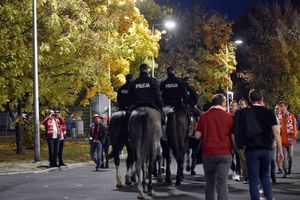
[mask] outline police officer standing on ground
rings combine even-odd
[[[119,88],[117,92],[117,101],[119,109],[120,110],[124,111],[128,111],[128,110],[131,105],[129,94],[129,89],[130,85],[134,79],[133,75],[129,73],[125,76],[126,78],[126,83]]]
[[[187,100],[188,96],[187,89],[185,85],[180,79],[175,76],[175,69],[172,65],[167,68],[167,78],[163,81],[162,81],[160,85],[160,89],[162,93],[162,98],[165,106],[177,106],[175,105],[187,106]]]
[[[156,81],[149,77],[149,72],[148,74],[149,66],[146,64],[141,64],[139,68],[140,72],[139,77],[138,77],[134,80],[130,86],[129,90],[129,94],[131,101],[131,102],[135,107],[139,107],[146,106],[156,109],[162,113],[162,101],[160,97],[159,89],[157,84]]]

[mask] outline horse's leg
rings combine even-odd
[[[166,160],[166,173],[165,182],[167,183],[171,183],[171,172],[170,168],[171,160],[170,153],[170,149],[168,145],[167,141],[161,140],[161,143],[163,151],[163,156]]]
[[[181,183],[183,176],[183,165],[184,161],[183,156],[183,152],[177,159],[177,170],[176,181],[175,185],[178,186],[182,185],[181,184]]]
[[[187,157],[186,164],[186,171],[188,171],[189,172],[191,168],[190,163],[190,150],[189,145],[186,152],[186,159]],[[191,139],[190,137],[189,140]]]
[[[157,151],[158,151],[157,157],[158,169],[157,182],[162,183],[162,167],[161,169],[162,156],[161,147],[159,147]]]
[[[142,180],[143,192],[147,192],[146,178],[148,171],[149,170],[146,170],[147,163],[146,162],[142,164]]]
[[[192,150],[192,156],[191,154],[192,158],[191,171],[191,175],[196,175],[195,168],[196,167],[197,155],[198,146],[196,138],[195,140],[194,138]]]
[[[109,152],[108,154],[109,150],[109,145],[106,145],[105,150],[104,148],[105,154],[105,160],[106,160],[105,164],[105,168],[109,168],[109,157],[108,156]]]
[[[126,144],[127,153],[128,155],[126,161],[126,169],[125,182],[126,185],[130,185],[133,183],[131,182],[136,182],[135,173],[131,173],[133,172],[132,169],[134,161],[133,154],[132,150],[129,144]]]
[[[137,179],[138,177],[138,186],[137,184],[138,188],[138,194],[137,198],[140,199],[144,199],[143,186],[142,187],[141,172],[141,164],[138,162],[136,162],[135,164]]]
[[[156,149],[154,150],[153,151],[149,157],[148,173],[149,174],[148,187],[148,195],[154,195],[154,192],[152,182],[152,175],[151,175],[153,172],[153,166],[156,165]]]
[[[153,165],[152,174],[154,177],[157,177],[158,173],[157,164],[158,160],[156,158]]]
[[[119,166],[120,162],[119,151],[115,151],[114,154],[114,161],[116,169],[116,175],[117,183],[116,187],[119,188],[123,186],[122,182],[121,177]]]

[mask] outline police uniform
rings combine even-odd
[[[187,104],[187,90],[185,84],[173,74],[168,74],[168,76],[165,80],[161,82],[160,87],[160,89],[162,93],[162,98],[165,106],[183,105],[186,106]]]
[[[130,100],[129,93],[130,82],[127,82],[119,88],[117,92],[117,99],[119,110],[127,110],[128,108],[131,104]]]
[[[162,105],[162,101],[161,101],[157,83],[151,78],[149,76],[147,72],[140,72],[140,73],[139,77],[134,80],[130,86],[129,93],[129,95],[131,99],[132,104],[136,106],[136,107],[145,106],[149,106],[159,110],[161,110]]]

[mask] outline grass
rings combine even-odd
[[[89,150],[90,146],[88,141],[82,140],[69,140],[65,139],[64,147],[63,156],[64,161],[68,163],[83,162],[89,161]],[[25,153],[24,155],[20,155],[16,154],[16,149],[15,138],[13,137],[0,137],[0,162],[8,162],[29,161],[33,161],[34,159],[34,150],[32,149],[25,149]],[[41,160],[45,161],[48,160],[48,148],[46,144],[41,144],[40,154],[41,156]]]

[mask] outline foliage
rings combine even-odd
[[[160,37],[159,31],[152,35],[147,22],[136,8],[133,0],[112,0],[107,7],[106,1],[82,0],[66,0],[62,1],[52,0],[38,1],[38,31],[39,53],[39,82],[40,102],[42,109],[48,107],[63,107],[73,104],[78,97],[79,92],[84,90],[85,94],[81,104],[89,104],[89,99],[99,92],[107,94],[111,98],[115,97],[114,89],[124,82],[124,75],[130,71],[135,71],[137,61],[142,62],[149,57],[158,55],[158,41]],[[1,87],[0,106],[9,101],[16,104],[18,99],[23,97],[27,94],[26,110],[31,112],[32,108],[33,83],[32,50],[32,1],[26,0],[22,1],[4,1],[0,6],[0,52],[0,83]]]
[[[238,68],[237,75],[246,83],[248,88],[261,88],[264,92],[266,101],[270,106],[274,106],[281,100],[287,101],[293,109],[300,109],[300,102],[299,98],[300,94],[300,84],[299,80],[300,72],[300,58],[299,54],[300,50],[300,13],[288,3],[285,6],[281,7],[277,4],[270,6],[261,4],[250,11],[247,18],[241,22],[243,24],[242,29],[242,33],[247,41],[247,45],[240,59],[243,60],[243,65]]]
[[[157,30],[153,35],[144,17],[135,6],[135,0],[113,0],[109,1],[101,0],[44,0],[38,2],[37,8],[38,12],[38,48],[39,100],[42,116],[50,108],[59,108],[63,109],[68,106],[72,106],[76,102],[86,105],[90,104],[90,99],[98,93],[104,93],[114,100],[116,88],[125,82],[125,76],[129,71],[136,72],[137,66],[152,56],[156,57],[158,53],[160,34]],[[24,112],[33,113],[33,65],[32,60],[33,56],[32,9],[32,0],[14,1],[5,1],[0,2],[0,75],[0,108],[9,101],[14,111],[18,102],[23,102]]]
[[[190,78],[190,83],[195,86],[197,90],[201,95],[204,101],[210,100],[212,95],[221,89],[223,92],[228,85],[229,89],[232,85],[230,75],[235,69],[236,64],[235,55],[235,45],[230,42],[232,34],[232,22],[231,22],[223,16],[215,12],[207,12],[200,8],[196,8],[191,12],[183,12],[176,10],[178,27],[175,32],[169,32],[161,43],[161,49],[159,59],[158,61],[161,66],[157,73],[161,79],[165,73],[163,70],[169,65],[173,65],[177,68],[178,76],[188,75]]]

